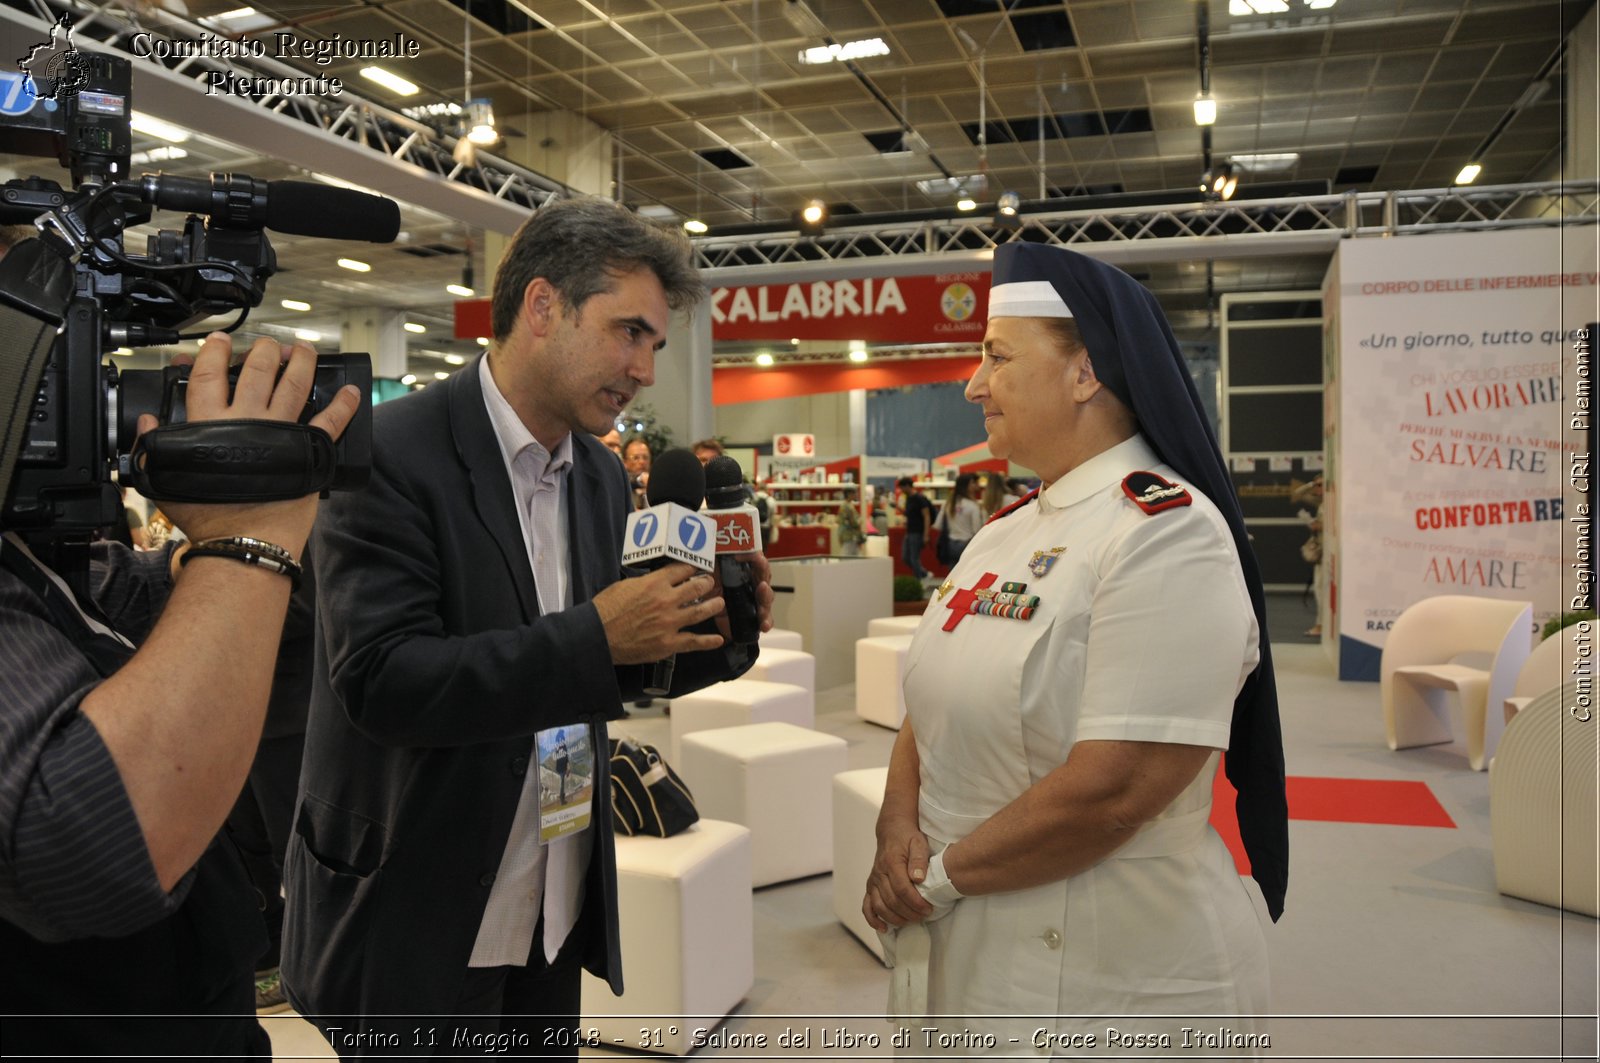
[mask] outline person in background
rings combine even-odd
[[[982,526],[985,518],[979,499],[982,494],[982,484],[976,473],[963,473],[958,476],[950,495],[946,500],[938,519],[941,534],[948,537],[951,554],[958,559],[968,543]]]
[[[753,484],[751,503],[757,510],[759,516],[762,546],[765,551],[774,538],[776,506],[768,490],[769,480],[764,478]]]
[[[981,506],[985,521],[993,517],[995,513],[1020,500],[1020,496],[1009,492],[1006,479],[998,473],[990,472],[985,479]]]
[[[495,277],[491,299],[492,344],[480,360],[439,385],[384,403],[374,411],[372,475],[364,491],[334,497],[319,520],[315,541],[318,592],[316,664],[297,819],[285,869],[288,902],[281,975],[289,998],[346,1057],[457,1053],[454,1030],[479,1040],[486,1053],[520,1041],[545,1058],[577,1058],[581,971],[588,970],[619,994],[623,986],[608,774],[597,771],[587,811],[542,809],[538,750],[562,728],[574,763],[604,763],[607,722],[643,690],[647,665],[675,654],[673,695],[745,673],[759,649],[729,641],[717,580],[677,561],[642,574],[621,567],[629,489],[623,467],[596,439],[654,378],[672,314],[705,296],[687,238],[604,198],[574,196],[542,205],[513,237]],[[766,560],[752,558],[762,628],[769,628],[772,595]],[[439,1026],[440,1037],[418,1044],[415,1015]]]
[[[725,449],[722,443],[713,437],[695,442],[690,448],[703,465],[708,464],[713,458],[723,455]]]
[[[620,458],[624,457],[621,433],[614,425],[610,430],[599,437],[601,443]]]
[[[1321,562],[1323,554],[1323,524],[1321,514],[1324,497],[1324,478],[1319,474],[1307,483],[1291,483],[1290,503],[1300,507],[1296,515],[1306,523],[1310,536],[1300,547],[1302,557],[1311,567],[1307,588],[1312,597],[1316,621],[1304,634],[1307,638],[1320,638],[1322,634],[1321,615]]]
[[[893,748],[877,829],[878,849],[861,907],[895,963],[890,1007],[899,1021],[1029,1042],[1105,1034],[1107,1022],[1181,1044],[1183,1028],[1223,1019],[1233,1034],[1256,1039],[1269,1006],[1266,939],[1233,857],[1208,819],[1220,752],[1235,788],[1241,836],[1271,917],[1283,911],[1288,842],[1283,755],[1261,584],[1231,481],[1180,351],[1153,296],[1124,273],[1086,256],[1039,244],[1011,243],[997,249],[982,359],[965,392],[983,410],[990,452],[1039,471],[1043,491],[981,529],[928,609],[946,618],[922,624],[909,647],[903,682],[908,715]]]
[[[908,476],[899,478],[897,485],[901,493],[905,522],[905,530],[902,546],[901,560],[919,580],[926,582],[931,578],[931,573],[922,565],[920,557],[933,522],[933,505],[922,493],[914,479]]]
[[[622,453],[625,470],[628,476],[635,509],[643,509],[648,507],[647,488],[653,457],[649,443],[642,437],[633,437],[624,444]]]

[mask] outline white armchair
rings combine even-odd
[[[1600,915],[1600,900],[1597,896],[1597,769],[1600,765],[1600,741],[1594,720],[1580,720],[1570,710],[1576,703],[1576,688],[1571,682],[1547,689],[1530,700],[1507,725],[1490,772],[1491,842],[1497,889],[1504,894],[1592,916]]]
[[[1451,742],[1453,736],[1447,698],[1453,691],[1459,700],[1470,764],[1474,770],[1484,770],[1504,727],[1503,707],[1531,650],[1532,611],[1531,602],[1447,595],[1424,599],[1407,608],[1391,627],[1382,655],[1380,683],[1387,742],[1391,750]],[[1464,656],[1489,665],[1457,663]]]

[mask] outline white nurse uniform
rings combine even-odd
[[[1141,741],[1227,748],[1234,699],[1258,660],[1258,629],[1229,529],[1215,505],[1189,487],[1192,504],[1148,513],[1123,492],[1124,477],[1143,470],[1181,484],[1137,435],[1073,469],[1032,503],[990,524],[972,541],[913,637],[904,694],[920,758],[920,819],[934,852],[959,840],[1064,762],[1079,740]],[[1083,1055],[1086,1046],[1115,1051],[1143,1038],[1142,1049],[1225,1048],[1233,1055],[1259,1033],[1268,1002],[1266,949],[1259,919],[1227,848],[1207,822],[1218,755],[1213,754],[1191,786],[1111,856],[1067,879],[1038,887],[960,899],[949,914],[932,923],[927,1006],[937,1025],[955,1035],[954,1053]],[[999,593],[1006,584],[1027,584],[1019,593],[1039,598],[1029,619],[966,612],[975,587]],[[918,1033],[912,1051],[930,1048]]]

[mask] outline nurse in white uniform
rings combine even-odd
[[[904,685],[908,717],[895,745],[863,910],[896,959],[890,1011],[914,1030],[910,1053],[1083,1056],[1090,1053],[1253,1055],[1270,1046],[1266,946],[1255,908],[1226,846],[1208,823],[1213,780],[1223,750],[1239,799],[1240,828],[1270,915],[1281,913],[1288,859],[1281,742],[1257,573],[1221,458],[1175,343],[1150,294],[1121,272],[1074,253],[1032,244],[1009,244],[996,252],[985,353],[966,396],[983,407],[991,451],[1038,472],[1042,490],[994,518],[973,540],[931,602],[911,647]]]

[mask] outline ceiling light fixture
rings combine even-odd
[[[685,221],[682,226],[685,231],[694,235],[704,235],[708,230],[708,225],[697,218],[693,218]]]
[[[1208,170],[1201,178],[1201,191],[1207,199],[1227,201],[1232,198],[1237,188],[1239,177],[1237,170],[1231,163],[1226,161]]]
[[[322,333],[316,330],[304,329],[299,329],[294,331],[295,338],[307,342],[316,342],[322,340]]]
[[[419,323],[409,322],[405,322],[403,326],[406,331],[416,334],[422,334],[426,332],[426,326]]]
[[[466,358],[458,354],[446,354],[443,359],[449,364],[456,366],[464,365],[466,362]]]
[[[490,340],[486,337],[476,337],[475,342],[480,346],[485,347],[489,346]]]
[[[359,71],[362,76],[384,87],[397,94],[408,96],[417,94],[420,90],[417,85],[379,66],[366,66]]]
[[[1209,126],[1215,123],[1217,116],[1217,101],[1207,92],[1203,91],[1196,96],[1193,102],[1194,123],[1201,126]]]
[[[1237,154],[1229,156],[1230,161],[1237,167],[1256,174],[1292,171],[1299,162],[1300,156],[1297,152]]]
[[[479,146],[491,146],[499,140],[491,100],[482,97],[469,100],[467,110],[467,139],[472,143]]]
[[[447,379],[449,375],[446,371],[435,371],[433,375],[435,380],[441,381]]]
[[[281,306],[286,309],[303,312],[309,312],[312,308],[310,303],[299,300],[291,299],[282,299]]]
[[[1476,162],[1470,162],[1461,169],[1455,179],[1454,184],[1461,185],[1473,183],[1482,171],[1482,165]]]
[[[1017,231],[1021,225],[1019,213],[1021,203],[1020,196],[1012,191],[1005,191],[996,200],[996,212],[992,220],[994,225],[998,228],[1011,231]]]
[[[816,236],[821,235],[825,228],[828,215],[827,205],[821,199],[812,199],[805,204],[798,216],[798,228],[803,235]]]
[[[756,357],[755,361],[756,365],[764,368],[771,367],[775,361],[773,355],[767,352],[761,352]]]
[[[417,377],[413,374],[407,373],[400,378],[400,382],[404,385],[409,386],[414,385],[417,381]]]
[[[365,273],[371,271],[371,265],[365,262],[348,258],[341,258],[336,261],[338,265],[348,270]]]
[[[839,44],[835,43],[824,46],[813,47],[802,50],[799,54],[799,62],[808,65],[817,65],[835,62],[846,62],[861,59],[889,55],[892,49],[880,38],[870,38]]]
[[[129,119],[129,124],[132,130],[173,143],[183,143],[190,139],[191,133],[175,125],[134,110]]]
[[[445,290],[449,293],[462,298],[470,298],[475,296],[475,290],[464,285],[452,283],[445,286]]]

